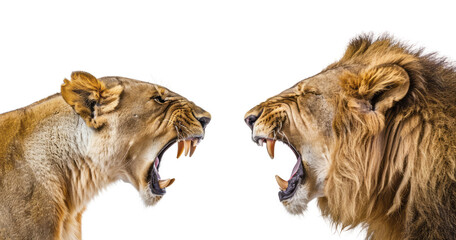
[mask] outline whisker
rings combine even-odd
[[[177,133],[177,137],[178,141],[180,139],[184,139],[182,138],[181,138],[178,126],[176,125],[174,125],[175,129]]]

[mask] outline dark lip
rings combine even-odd
[[[253,139],[254,142],[258,144],[260,139],[266,140],[269,139],[279,141],[290,147],[297,159],[297,165],[295,165],[295,169],[297,167],[296,171],[291,177],[288,181],[288,185],[287,189],[278,192],[279,199],[281,202],[291,198],[293,197],[297,190],[299,185],[303,184],[305,181],[305,174],[304,167],[302,161],[301,155],[291,143],[285,142],[278,139],[260,137],[256,135]]]

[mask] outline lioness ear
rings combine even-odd
[[[394,106],[394,104],[404,98],[409,90],[410,80],[406,71],[402,67],[392,64],[369,68],[369,69],[362,71],[358,74],[348,73],[341,78],[342,87],[347,95],[353,98],[347,102],[349,107],[357,109],[361,112],[365,112],[367,113],[372,111],[384,115],[388,109]]]
[[[104,83],[88,73],[79,71],[71,73],[71,81],[66,79],[61,87],[61,94],[64,99],[85,121],[88,126],[97,129],[103,126],[106,122],[105,114],[114,110],[118,104],[120,99],[120,95],[124,89],[120,84],[110,88],[106,87]]]

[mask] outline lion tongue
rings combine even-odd
[[[300,166],[302,159],[301,161],[301,157],[298,157],[297,161],[293,169],[291,176],[289,180],[294,177],[294,176],[297,172]]]
[[[294,169],[293,170],[290,180],[286,181],[280,178],[280,179],[275,178],[278,182],[281,189],[279,193],[279,197],[280,201],[283,201],[288,199],[292,197],[298,188],[298,185],[302,184],[305,179],[305,175],[304,166],[302,162],[301,157],[298,157],[296,165]],[[282,190],[285,186],[286,190]]]
[[[292,180],[292,179],[296,174],[298,171],[299,167],[301,163],[301,159],[300,156],[297,160],[297,162],[294,167],[291,175],[289,180],[287,181],[283,180],[280,176],[276,175],[275,177],[281,191],[285,191],[288,187],[289,183],[288,181]]]

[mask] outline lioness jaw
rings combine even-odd
[[[165,193],[165,189],[174,183],[174,178],[161,179],[159,173],[160,163],[165,152],[173,143],[178,143],[178,158],[183,154],[193,157],[196,148],[205,135],[205,129],[211,118],[210,114],[187,99],[161,86],[122,77],[106,77],[98,79],[86,72],[73,72],[70,79],[65,79],[60,93],[19,110],[3,114],[0,118],[0,130],[3,136],[0,140],[0,146],[7,146],[0,150],[0,164],[0,169],[9,169],[0,175],[0,181],[5,183],[0,190],[0,198],[9,201],[0,210],[0,238],[27,239],[49,239],[54,237],[66,239],[72,236],[80,237],[80,219],[88,202],[102,189],[114,182],[121,179],[130,183],[139,191],[145,203],[151,205],[157,203]],[[20,225],[15,224],[9,220],[14,218]],[[22,192],[16,192],[17,186],[21,186]],[[29,196],[26,200],[23,196]]]

